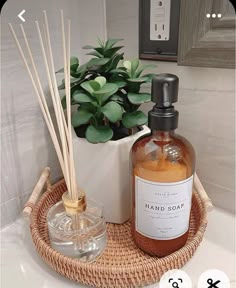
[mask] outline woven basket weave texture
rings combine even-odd
[[[63,179],[48,189],[34,208],[31,217],[31,232],[33,241],[39,254],[46,263],[54,270],[60,274],[74,281],[94,287],[103,288],[135,288],[158,282],[163,274],[170,269],[179,269],[185,265],[192,257],[203,238],[207,223],[206,210],[197,192],[193,194],[189,236],[188,240],[185,246],[179,250],[168,256],[161,258],[149,256],[136,247],[132,239],[129,221],[121,225],[107,223],[108,244],[103,254],[94,263],[83,263],[77,260],[61,255],[50,247],[46,218],[48,209],[57,202],[61,200],[61,196],[66,190],[66,186]]]

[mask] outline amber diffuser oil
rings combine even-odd
[[[184,246],[187,240],[188,236],[192,194],[192,190],[195,161],[195,154],[192,145],[183,137],[174,133],[178,125],[178,113],[172,104],[177,102],[178,94],[178,86],[179,80],[177,76],[170,74],[161,74],[154,77],[152,84],[152,101],[157,103],[149,113],[148,125],[151,130],[151,134],[142,137],[135,142],[131,150],[132,174],[132,234],[135,242],[138,247],[149,254],[161,257],[168,255]]]

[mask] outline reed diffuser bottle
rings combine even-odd
[[[131,150],[132,172],[132,234],[137,246],[147,253],[161,257],[168,255],[182,247],[187,242],[188,235],[191,205],[193,177],[195,162],[195,154],[192,145],[183,137],[174,133],[178,125],[178,113],[171,103],[177,102],[178,94],[178,86],[179,80],[177,76],[170,74],[161,74],[153,78],[152,85],[152,101],[157,103],[149,113],[148,125],[151,130],[151,134],[142,137],[135,142]]]
[[[102,253],[106,246],[107,241],[106,224],[103,214],[103,206],[91,199],[87,199],[84,193],[75,201],[70,199],[68,192],[65,192],[62,197],[63,200],[52,206],[48,213],[47,220],[51,247],[62,254],[70,257],[79,259],[80,261],[87,262],[93,261]]]
[[[92,200],[86,198],[85,193],[80,189],[75,176],[75,169],[73,153],[71,115],[71,75],[70,39],[71,37],[71,21],[67,18],[67,34],[65,31],[65,22],[63,12],[61,9],[61,32],[64,67],[66,102],[67,111],[64,113],[57,84],[48,20],[46,11],[43,12],[44,16],[44,38],[38,21],[35,22],[47,77],[53,106],[55,114],[56,125],[52,120],[52,116],[49,108],[47,102],[36,65],[23,25],[20,26],[28,55],[27,57],[18,39],[12,24],[8,23],[31,80],[44,118],[56,152],[62,171],[65,181],[67,191],[62,195],[62,200],[52,206],[49,210],[47,216],[47,220],[50,243],[53,249],[66,256],[72,257],[84,262],[94,261],[104,251],[107,242],[106,225],[103,215],[103,207],[98,203]],[[56,133],[57,129],[59,133]]]

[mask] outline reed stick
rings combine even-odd
[[[52,100],[53,105],[56,117],[58,128],[59,130],[60,128],[59,124],[58,126],[59,120],[59,113],[64,113],[61,111],[58,112],[57,108],[56,97],[53,86],[51,77],[50,72],[48,61],[45,50],[45,45],[44,45],[42,36],[38,21],[35,21],[36,27],[38,34],[40,45],[42,52],[44,63],[44,64],[46,71],[49,87],[50,93]],[[70,185],[68,181],[69,181],[67,176],[65,174],[65,179],[66,183],[68,186],[69,187]],[[67,126],[64,124],[63,124],[65,130],[65,126],[66,126],[66,130],[65,132],[67,138],[68,136]],[[59,106],[62,107],[62,105]],[[65,122],[65,119],[64,120]]]
[[[53,131],[54,136],[57,138],[50,114],[45,97],[42,86],[40,81],[39,76],[35,63],[26,35],[22,24],[20,24],[20,26],[23,36],[28,53],[30,57],[31,62],[35,76],[37,83],[38,83],[39,91],[40,92],[43,105],[44,105],[45,111],[47,115]],[[55,97],[52,87],[52,83],[50,77],[48,77],[48,81],[50,89],[50,91],[53,101],[53,105],[55,105],[55,101],[54,97]],[[43,43],[41,43],[41,48],[43,48]],[[46,67],[46,71],[47,69],[49,67]],[[37,24],[36,25],[37,27]],[[42,50],[43,52],[43,49]],[[55,107],[54,108],[55,110]]]
[[[68,134],[68,138],[69,158],[70,156],[69,163],[70,176],[71,184],[71,197],[74,201],[78,199],[78,194],[76,182],[74,173],[74,166],[72,138],[71,127],[71,104],[70,83],[70,20],[67,21],[68,27],[68,47],[66,47],[65,30],[64,19],[63,10],[61,10],[61,21],[62,43],[63,50],[64,68],[65,84],[66,94],[67,112]]]
[[[22,24],[20,24],[20,26],[23,36],[28,53],[30,57],[31,62],[35,76],[39,88],[39,92],[40,92],[43,105],[48,118],[51,126],[53,127],[52,119],[51,118],[47,104],[44,96],[44,92],[40,81],[39,76],[32,53],[26,36],[25,31]]]
[[[47,14],[45,10],[43,12],[46,31],[46,37],[48,45],[49,55],[48,54],[51,71],[51,77],[55,95],[58,117],[59,132],[61,140],[62,147],[62,151],[65,165],[65,175],[64,175],[67,180],[68,186],[67,185],[68,191],[70,194],[71,192],[71,186],[69,174],[69,154],[65,132],[65,129],[63,129],[64,126],[62,118],[64,117],[64,113],[60,113],[63,111],[60,107],[61,105],[59,92],[58,91],[56,78],[55,73],[55,69],[53,56],[52,51],[51,40],[48,23]]]
[[[55,131],[54,127],[52,123],[51,117],[49,111],[42,87],[41,83],[40,82],[39,77],[35,64],[30,47],[22,24],[20,24],[20,25],[25,42],[31,62],[39,88],[42,98],[43,104],[47,113],[52,126],[54,131],[55,137],[57,137]],[[53,101],[53,105],[55,105],[55,100],[53,96],[54,95],[52,87],[51,79],[49,76],[48,81],[49,85],[51,94]],[[70,185],[69,181],[67,176],[66,179],[65,179],[67,184]],[[58,115],[57,111],[54,106],[56,116],[58,120]],[[62,128],[59,125],[59,130],[60,132]],[[43,45],[43,43],[41,43],[41,48]]]
[[[69,111],[68,109],[70,105],[69,96],[68,92],[70,89],[70,84],[68,84],[69,78],[70,80],[70,73],[68,76],[68,68],[67,70],[68,65],[66,57],[66,51],[65,36],[64,19],[63,12],[61,9],[60,11],[61,25],[62,43],[63,52],[64,68],[65,90],[66,92],[67,116],[67,128],[69,132],[69,130],[70,114],[68,113]],[[71,183],[70,188],[71,186],[71,196],[75,195],[74,194],[74,190],[73,192],[74,186],[72,181],[71,166],[72,164],[70,160],[69,162],[69,168],[68,166],[69,171],[70,183]],[[70,141],[70,136],[68,132],[67,142],[68,144],[69,156],[71,160]]]
[[[56,107],[55,96],[56,98],[53,88],[52,81],[50,76],[50,72],[48,62],[46,55],[46,51],[45,47],[48,47],[47,42],[45,37],[45,41],[46,43],[44,46],[44,43],[42,35],[38,21],[35,21],[37,31],[40,43],[41,48],[44,61],[44,63],[46,70],[48,81],[50,92],[55,113],[56,115],[56,110],[55,110],[57,106]],[[66,124],[65,117],[63,117],[63,122],[65,129],[65,131],[68,138],[67,124],[66,126]],[[62,105],[60,105],[60,106],[62,110]]]
[[[69,144],[70,144],[69,148],[70,150],[70,154],[71,158],[70,159],[71,167],[71,171],[73,182],[74,188],[73,186],[73,191],[75,191],[74,198],[78,199],[79,196],[81,196],[80,190],[78,189],[77,184],[75,173],[74,156],[72,138],[72,133],[71,114],[71,91],[69,86],[68,94],[68,117],[68,129],[70,140]],[[70,48],[71,42],[71,21],[69,18],[67,22],[68,32],[68,37],[67,41],[68,45],[67,50],[67,63],[68,63],[67,67],[68,71],[67,72],[70,78],[70,55],[71,47]],[[69,84],[70,86],[70,79],[69,80]]]
[[[11,23],[9,23],[9,26],[13,36],[24,63],[27,71],[31,80],[32,84],[36,94],[40,107],[48,129],[50,135],[57,154],[59,161],[63,173],[64,175],[64,163],[62,155],[60,148],[60,146],[56,137],[55,136],[55,131],[48,118],[48,116],[46,112],[39,92],[33,76],[30,69],[23,51],[15,32],[13,27]]]
[[[46,35],[46,28],[44,22],[42,26],[43,26],[43,34],[41,32],[38,21],[35,21],[36,25],[36,27],[38,26],[37,30],[38,32],[38,36],[40,31],[41,37],[39,35],[39,39],[41,39],[42,43],[45,43],[44,48],[45,55],[48,55],[49,54],[49,50],[48,43]],[[65,128],[65,131],[68,139],[68,132],[67,125],[65,119],[65,117],[61,118],[63,119],[63,123]],[[60,105],[61,114],[62,113],[64,113],[62,105]],[[46,61],[48,62],[47,58]],[[55,95],[54,91],[53,92]],[[43,37],[41,36],[45,36]],[[44,38],[44,40],[42,39]],[[51,91],[50,92],[51,94]]]
[[[71,24],[70,20],[67,20],[67,30],[68,37],[67,41],[68,45],[66,48],[65,30],[64,19],[63,10],[61,10],[61,20],[62,42],[63,51],[64,65],[65,84],[66,92],[67,113],[68,133],[68,142],[69,150],[70,162],[69,160],[70,166],[71,185],[72,193],[72,199],[76,200],[77,198],[78,200],[78,192],[77,185],[75,177],[75,172],[73,154],[72,136],[71,125],[71,103],[70,82],[70,48]]]
[[[70,79],[70,55],[71,25],[70,20],[67,20],[67,32],[68,34],[67,39],[68,45],[66,45],[65,24],[63,12],[61,9],[61,31],[63,51],[66,97],[67,109],[67,122],[62,107],[55,74],[55,68],[52,50],[50,33],[46,11],[43,11],[44,19],[44,41],[43,38],[38,21],[35,21],[46,72],[51,96],[54,110],[55,112],[57,125],[59,132],[59,137],[57,136],[50,112],[47,103],[46,99],[37,69],[30,46],[23,25],[20,25],[27,52],[29,56],[31,67],[28,63],[20,43],[11,24],[9,23],[10,28],[18,48],[31,80],[38,99],[39,104],[55,148],[59,161],[67,186],[69,195],[72,200],[77,200],[79,197],[79,193],[75,176],[75,171],[73,153],[71,119],[71,102]]]

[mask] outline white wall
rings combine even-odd
[[[141,61],[148,63],[152,62],[158,65],[155,71],[157,73],[169,72],[177,75],[180,79],[179,101],[176,106],[180,113],[179,127],[178,132],[189,139],[194,146],[197,154],[197,172],[204,186],[215,205],[231,211],[235,210],[235,167],[234,165],[235,155],[235,72],[231,69],[222,69],[179,66],[175,63],[156,61]],[[126,59],[138,58],[138,6],[139,0],[106,0],[107,6],[107,23],[108,37],[115,38],[123,38],[124,50]],[[143,111],[151,110],[152,104],[143,105]]]
[[[42,0],[38,1],[22,0],[8,0],[3,9],[1,15],[1,62],[1,142],[1,226],[4,226],[13,221],[19,214],[22,208],[39,176],[42,169],[48,165],[52,168],[52,179],[60,177],[61,173],[55,153],[46,127],[40,111],[32,85],[9,30],[7,23],[12,22],[20,36],[19,24],[22,23],[17,16],[23,9],[27,10],[23,16],[26,20],[24,26],[29,39],[39,69],[43,80],[43,87],[47,90],[47,83],[40,53],[40,47],[36,33],[36,29],[33,22],[38,19],[42,20],[42,10],[47,10],[49,21],[56,67],[57,69],[63,66],[60,32],[59,10],[63,8],[65,16],[72,18],[72,36],[71,51],[72,55],[80,56],[81,62],[85,61],[85,51],[80,48],[86,44],[94,44],[98,36],[102,38],[105,36],[104,7],[104,0],[72,0],[68,1],[64,0]]]

